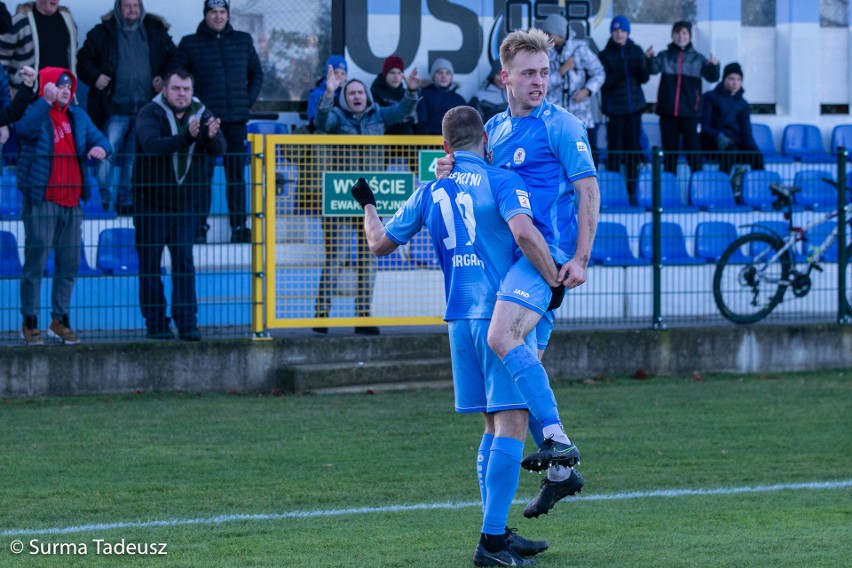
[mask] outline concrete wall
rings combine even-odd
[[[302,336],[262,341],[241,340],[205,341],[198,344],[170,343],[99,344],[74,347],[4,348],[0,368],[0,398],[83,395],[157,390],[267,392],[281,389],[283,370],[294,365],[337,362],[348,362],[365,368],[364,385],[376,380],[375,370],[361,364],[376,361],[400,361],[446,357],[449,351],[446,334],[440,330],[422,334],[386,335],[368,338],[340,335],[326,337]],[[544,360],[552,377],[571,378],[632,374],[640,369],[652,375],[687,374],[694,372],[750,372],[795,371],[852,367],[852,328],[832,325],[792,327],[769,326],[597,332],[556,331]],[[404,373],[400,381],[423,381],[435,378],[421,373]]]

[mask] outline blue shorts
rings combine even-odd
[[[539,272],[526,257],[521,256],[512,266],[502,281],[496,299],[517,303],[543,316],[552,296],[550,288]]]
[[[513,379],[499,358],[487,344],[487,336],[490,320],[454,320],[448,322],[455,400],[455,410],[461,413],[484,412],[495,412],[516,409],[527,409],[527,406]],[[527,340],[532,347],[533,341]]]

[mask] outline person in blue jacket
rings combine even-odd
[[[90,198],[86,161],[90,159],[103,160],[112,152],[108,139],[98,130],[84,110],[71,103],[77,88],[77,79],[69,69],[45,66],[39,73],[40,99],[30,104],[16,126],[21,152],[18,164],[18,186],[23,195],[22,215],[25,233],[25,258],[20,286],[22,322],[21,336],[28,345],[43,345],[38,324],[41,280],[51,249],[55,251],[55,275],[53,279],[51,317],[48,334],[68,346],[80,342],[70,325],[70,302],[80,261],[83,215],[81,202]],[[110,199],[107,195],[102,205],[108,208]]]

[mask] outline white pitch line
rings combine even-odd
[[[155,520],[140,522],[120,522],[37,529],[10,529],[0,531],[0,537],[12,537],[30,535],[55,535],[134,528],[170,527],[190,525],[219,525],[229,523],[247,521],[268,521],[305,518],[330,517],[352,515],[429,510],[452,510],[482,506],[480,501],[450,503],[425,503],[421,504],[308,511],[296,511],[272,514],[236,514],[190,519]],[[614,501],[649,498],[669,498],[690,496],[729,495],[786,491],[843,489],[852,487],[852,479],[846,480],[705,489],[675,489],[640,492],[582,495],[573,497],[571,501]],[[515,500],[512,504],[524,504],[524,500]]]

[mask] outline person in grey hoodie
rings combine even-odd
[[[319,134],[342,134],[383,135],[387,126],[400,122],[410,115],[418,103],[420,80],[415,67],[405,79],[406,91],[403,99],[390,106],[383,107],[373,102],[368,88],[361,80],[353,79],[346,82],[338,98],[339,106],[334,106],[335,94],[341,82],[329,64],[326,79],[326,91],[318,103],[315,124]],[[341,272],[346,265],[353,264],[358,285],[355,307],[357,317],[370,317],[373,286],[375,278],[375,258],[369,250],[359,217],[322,217],[325,257],[316,298],[316,319],[328,318],[332,308],[332,299],[336,294]],[[384,168],[384,152],[379,145],[358,146],[345,156],[340,153],[327,154],[327,149],[321,146],[313,148],[317,162],[326,164],[325,169],[356,171],[373,171]],[[375,336],[380,330],[374,326],[357,326],[355,333]],[[356,259],[353,263],[353,231],[357,236]],[[328,333],[328,327],[321,326],[312,328],[317,333]]]
[[[88,32],[86,39],[78,54],[78,68],[80,79],[90,87],[87,108],[94,123],[108,138],[122,164],[121,175],[115,194],[115,209],[121,215],[131,215],[133,200],[131,181],[134,161],[135,141],[134,119],[139,110],[162,90],[163,75],[176,49],[175,45],[168,32],[169,25],[161,17],[146,13],[142,0],[116,0],[113,10],[102,17],[101,22]],[[99,164],[97,177],[102,201],[109,199],[115,161],[111,158]]]

